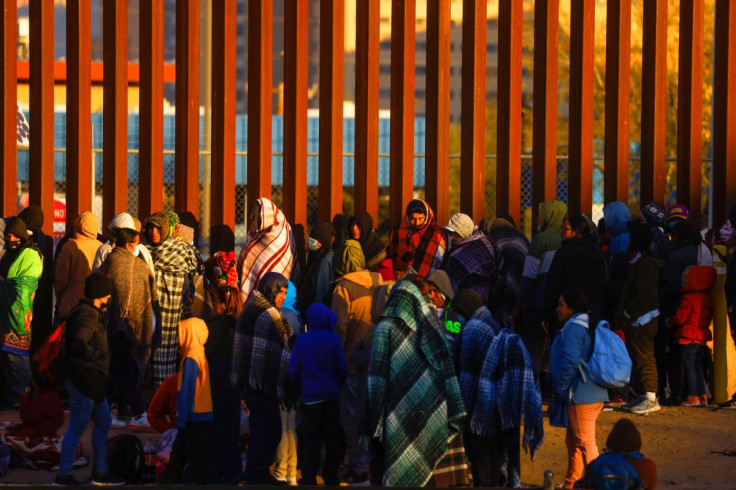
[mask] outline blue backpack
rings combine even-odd
[[[587,479],[576,482],[575,487],[609,490],[634,490],[642,488],[642,482],[636,470],[624,457],[621,453],[603,453],[588,465],[587,472]]]
[[[598,323],[595,331],[593,351],[588,361],[580,360],[582,369],[589,379],[599,386],[614,389],[621,388],[629,384],[632,367],[632,362],[624,343],[618,335],[611,331],[608,322],[603,320]]]

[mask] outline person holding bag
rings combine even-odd
[[[552,346],[551,363],[552,386],[555,394],[566,406],[568,422],[565,442],[568,450],[568,467],[563,488],[572,488],[576,481],[582,477],[587,463],[598,457],[599,453],[595,437],[596,420],[608,398],[607,390],[597,385],[586,377],[580,363],[589,359],[593,350],[596,323],[591,320],[588,314],[588,298],[579,288],[562,292],[556,311],[559,323],[565,325],[557,335]]]

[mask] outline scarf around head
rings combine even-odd
[[[157,244],[154,244],[146,240],[147,244],[152,249],[158,247],[166,241],[170,234],[170,222],[168,216],[163,212],[157,212],[145,220],[143,224],[143,229],[145,229],[146,225],[150,223],[159,228],[160,230],[161,241]]]
[[[421,229],[415,231],[410,227],[409,218],[405,215],[398,229],[394,234],[391,244],[393,249],[393,265],[395,271],[406,271],[410,265],[417,271],[417,279],[425,279],[431,271],[440,267],[445,251],[445,245],[441,230],[438,228],[433,211],[425,201],[415,200],[408,204],[407,209],[420,207],[425,212],[426,220]]]
[[[247,241],[241,251],[238,262],[238,268],[240,277],[241,301],[244,303],[260,281],[262,277],[270,272],[276,272],[281,274],[287,279],[291,279],[295,276],[296,260],[296,248],[291,227],[280,209],[271,200],[261,197],[257,202],[259,206],[260,220],[260,229],[252,234],[248,234]]]
[[[360,237],[359,241],[365,257],[365,268],[373,272],[386,257],[386,246],[383,242],[378,234],[374,229],[372,216],[368,212],[363,212],[355,215],[353,219],[356,223],[360,230]]]
[[[190,318],[179,322],[178,329],[179,341],[182,360],[180,366],[180,374],[183,370],[185,359],[191,359],[197,363],[198,369],[194,400],[194,413],[201,413],[212,412],[212,403],[209,366],[205,354],[204,346],[208,337],[208,329],[204,321],[198,318]],[[180,375],[177,383],[177,391],[181,392],[183,376]]]

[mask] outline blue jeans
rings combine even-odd
[[[67,379],[64,384],[69,396],[70,418],[69,424],[62,441],[60,464],[58,474],[64,476],[72,474],[72,466],[79,441],[87,427],[89,420],[93,419],[94,425],[92,436],[92,446],[94,461],[94,468],[98,473],[108,471],[106,456],[106,450],[107,434],[111,424],[111,414],[107,400],[97,403],[80,392],[74,385],[71,380]]]
[[[701,396],[705,394],[705,387],[702,369],[702,363],[707,347],[703,345],[692,343],[694,344],[680,345],[680,351],[687,389],[687,394],[691,396]]]

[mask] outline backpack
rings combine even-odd
[[[636,470],[624,457],[621,453],[603,453],[588,465],[587,472],[587,479],[576,482],[575,487],[579,487],[607,490],[636,490],[642,488],[642,482]]]
[[[141,482],[145,465],[145,457],[142,443],[136,436],[129,434],[120,434],[108,440],[107,445],[107,460],[110,473],[125,480],[127,484],[137,484]]]
[[[70,364],[68,359],[65,354],[64,343],[64,333],[66,325],[66,320],[54,329],[54,331],[46,338],[41,346],[34,354],[32,360],[34,370],[38,384],[42,387],[51,387],[60,385],[68,376],[70,368]]]
[[[600,387],[615,389],[625,387],[630,381],[632,362],[624,343],[618,335],[611,331],[608,322],[601,320],[595,330],[593,351],[587,362],[582,360],[580,362],[588,378]]]

